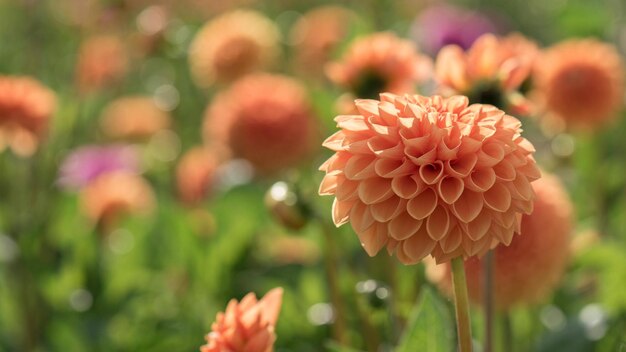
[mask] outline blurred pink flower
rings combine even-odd
[[[36,150],[47,132],[50,120],[56,109],[56,96],[52,91],[33,78],[14,76],[0,76],[0,152],[8,146],[15,154],[25,157],[31,156]]]
[[[576,39],[559,43],[548,49],[541,55],[533,77],[536,87],[534,97],[543,109],[554,117],[560,119],[570,126],[592,128],[601,126],[617,117],[617,113],[624,105],[624,64],[617,50],[613,45],[592,39]]]
[[[235,157],[247,159],[260,173],[270,174],[295,165],[304,160],[310,155],[317,132],[317,124],[305,88],[297,81],[285,76],[265,74],[254,74],[245,77],[235,82],[228,90],[217,95],[207,110],[204,123],[205,138],[213,143],[226,146]]]
[[[279,53],[279,44],[280,32],[274,23],[264,15],[258,12],[249,10],[236,10],[221,15],[206,23],[196,35],[189,49],[189,62],[193,79],[199,86],[205,88],[217,82],[221,83],[233,81],[248,73],[267,67],[274,62]]]
[[[573,206],[563,186],[554,175],[545,175],[540,179],[532,184],[536,194],[533,213],[522,217],[520,236],[516,236],[509,246],[499,245],[494,250],[494,297],[496,307],[502,311],[517,305],[539,303],[549,295],[557,285],[565,270],[568,258],[573,224]],[[471,257],[465,263],[470,300],[477,304],[482,304],[482,274],[483,260],[477,257]],[[433,262],[427,262],[427,277],[436,284],[448,295],[452,296],[452,280],[448,264],[435,266]]]
[[[134,147],[126,145],[113,145],[105,146],[91,145],[81,147],[71,152],[62,163],[59,172],[59,176],[58,183],[62,186],[68,188],[75,189],[83,187],[103,174],[116,171],[124,171],[134,173],[139,173],[140,163],[138,152]]]
[[[444,4],[436,4],[423,10],[416,19],[411,28],[411,35],[423,49],[429,54],[434,55],[442,48],[447,45],[452,44],[458,45],[461,49],[465,50],[469,49],[476,39],[484,34],[497,32],[498,28],[487,15],[479,12],[466,10],[455,6]]]
[[[439,52],[435,64],[435,75],[440,87],[440,92],[446,96],[460,94],[468,96],[471,103],[491,104],[501,109],[511,110],[516,113],[526,114],[530,112],[531,108],[530,104],[520,91],[522,84],[529,78],[539,52],[536,44],[519,34],[512,34],[500,38],[490,34],[485,34],[479,38],[466,53],[461,47],[454,45],[448,45]]]
[[[275,288],[268,292],[259,302],[253,292],[249,293],[239,302],[233,299],[229,303],[224,313],[218,313],[215,322],[212,326],[212,330],[206,337],[207,343],[200,348],[200,352],[225,352],[229,351],[262,352],[272,352],[274,343],[276,338],[275,327],[281,307],[283,292],[282,288]]]
[[[326,73],[333,82],[348,89],[354,98],[374,98],[384,91],[398,94],[415,92],[417,83],[425,81],[431,76],[432,64],[431,60],[425,56],[420,54],[414,44],[410,41],[402,39],[390,32],[383,32],[356,39],[349,47],[340,61],[328,64]]]
[[[319,188],[320,195],[335,195],[332,213],[334,223],[338,226],[350,222],[367,253],[372,256],[386,246],[389,253],[395,252],[399,260],[405,264],[414,264],[431,254],[437,262],[444,262],[459,256],[467,257],[482,254],[500,243],[509,244],[515,232],[519,232],[520,213],[531,213],[534,194],[529,183],[541,176],[533,157],[534,148],[530,142],[521,136],[521,124],[517,119],[490,105],[475,104],[468,107],[468,99],[462,96],[448,98],[381,94],[381,100],[356,100],[358,114],[339,116],[335,119],[340,130],[326,140],[323,145],[336,153],[319,168],[327,173]]]

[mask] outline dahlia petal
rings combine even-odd
[[[321,183],[318,191],[319,195],[334,195],[337,188],[337,184],[338,176],[334,175],[329,175],[327,174],[323,179]]]
[[[432,149],[422,154],[415,153],[411,153],[405,146],[405,153],[407,154],[408,158],[412,160],[416,165],[425,165],[430,164],[436,161],[437,151],[436,147],[432,147]],[[438,162],[442,162],[440,161],[437,160]],[[418,155],[420,156],[415,156]]]
[[[491,168],[483,168],[473,171],[469,176],[464,179],[466,187],[471,190],[477,192],[483,192],[489,189],[493,186],[496,181],[496,176],[494,170]]]
[[[376,160],[374,167],[375,167],[375,172],[378,176],[390,178],[409,175],[413,174],[417,172],[418,168],[414,163],[407,159],[403,160],[383,158]]]
[[[520,172],[526,175],[526,176],[531,182],[541,178],[541,172],[535,162],[530,162],[525,165],[517,169],[519,173]]]
[[[406,201],[396,196],[393,196],[388,199],[382,202],[371,205],[370,209],[372,216],[376,221],[381,222],[387,222],[399,214],[403,209],[405,207]]]
[[[484,210],[473,220],[467,224],[467,234],[472,240],[477,241],[484,237],[487,233],[491,225],[491,212]]]
[[[348,222],[349,220],[349,214],[352,207],[355,202],[353,201],[339,201],[336,197],[333,202],[332,209],[332,219],[334,224],[338,227]]]
[[[433,240],[437,241],[443,238],[447,234],[450,224],[449,214],[443,206],[438,206],[427,219],[426,229],[428,234]]]
[[[344,131],[340,131],[335,133],[326,139],[322,144],[322,146],[329,149],[333,151],[340,151],[345,149],[344,146],[345,134],[342,132]]]
[[[384,246],[387,242],[388,238],[387,232],[387,228],[386,224],[382,223],[374,223],[370,228],[365,231],[361,232],[356,232],[363,247],[369,256],[375,256]]]
[[[387,178],[374,177],[361,181],[358,186],[358,194],[361,201],[368,205],[380,202],[392,196],[393,192],[391,185],[392,181]]]
[[[404,242],[401,242],[396,251],[396,255],[398,259],[402,264],[407,265],[411,265],[416,264],[420,261],[419,260],[415,260],[406,254],[402,246]]]
[[[460,246],[462,241],[463,233],[460,227],[456,226],[449,232],[447,236],[444,237],[438,242],[441,248],[444,253],[451,253],[455,251]]]
[[[402,252],[409,258],[411,262],[417,262],[429,255],[437,243],[429,237],[425,231],[421,230],[414,235],[402,242]]]
[[[464,109],[468,107],[469,103],[469,99],[465,96],[461,95],[457,95],[451,97],[445,101],[445,106],[444,108],[445,110],[455,114],[460,114]]]
[[[355,203],[350,212],[350,222],[356,233],[363,232],[371,226],[375,221],[371,214],[369,207],[361,202],[355,202]]]
[[[380,158],[401,159],[404,157],[404,146],[400,143],[393,144],[388,141],[390,140],[380,137],[375,137],[368,140],[367,145],[370,151]]]
[[[435,191],[429,188],[427,188],[415,197],[410,200],[407,204],[407,211],[410,215],[416,219],[420,220],[425,218],[429,216],[433,212],[436,207],[438,202],[437,197]]]
[[[341,178],[336,179],[342,183],[338,183],[335,191],[335,195],[338,200],[343,201],[353,200],[357,198],[358,194],[358,187],[359,183],[358,182],[345,179],[345,177],[341,177]]]
[[[349,159],[345,165],[344,172],[347,178],[351,180],[361,180],[377,176],[374,170],[374,162],[375,158],[371,157],[355,155]]]
[[[265,322],[274,325],[276,324],[281,307],[283,292],[283,288],[274,288],[266,293],[264,297],[260,301],[261,304],[259,304]]]
[[[438,160],[432,163],[420,166],[419,173],[420,177],[425,183],[429,185],[436,184],[443,176],[444,171],[443,164],[441,161]]]
[[[389,235],[396,240],[401,241],[409,237],[417,232],[422,225],[422,220],[417,220],[410,216],[406,211],[393,218],[388,224]]]
[[[366,99],[356,99],[354,103],[356,108],[361,115],[367,119],[371,116],[378,116],[379,112],[378,106],[379,104],[378,100]]]
[[[460,143],[455,146],[451,147],[447,145],[443,139],[439,143],[438,147],[438,151],[437,156],[439,160],[444,160],[446,161],[454,159],[457,157],[458,151],[460,147]]]
[[[464,189],[464,183],[461,179],[453,177],[444,176],[441,180],[438,185],[438,191],[440,196],[446,204],[450,204],[454,203],[461,195]]]
[[[432,149],[433,147],[431,144],[431,135],[426,135],[408,138],[407,139],[406,133],[416,133],[415,129],[411,128],[410,130],[403,130],[399,133],[402,137],[402,141],[405,146],[405,155],[411,155],[417,158],[418,157]],[[415,121],[414,119],[410,119],[411,121]]]
[[[528,154],[530,154],[536,152],[536,150],[532,143],[525,138],[524,138],[520,136],[515,141],[518,147],[520,148]]]
[[[345,146],[344,150],[353,154],[357,154],[368,155],[372,154],[372,152],[369,146],[367,138],[366,140],[361,140],[353,142],[350,143]]]
[[[439,52],[435,61],[435,67],[436,77],[438,77],[442,84],[452,87],[457,91],[466,91],[469,87],[469,79],[466,68],[465,54],[461,48],[455,45],[449,45],[442,48]]]
[[[463,178],[469,175],[474,168],[478,159],[476,154],[468,154],[464,156],[454,160],[450,160],[446,161],[445,165],[445,169],[447,173],[454,177]]]
[[[496,183],[487,191],[483,194],[485,205],[491,209],[500,212],[506,212],[510,208],[511,204],[511,195],[507,187],[499,183]]]
[[[466,189],[456,202],[452,206],[452,211],[460,221],[467,223],[475,219],[483,208],[483,195],[479,193]]]
[[[383,121],[384,121],[389,125],[391,125],[398,120],[397,115],[397,110],[394,105],[388,102],[381,102],[378,106],[378,111],[379,115]]]
[[[498,144],[494,143],[490,143],[482,146],[482,147],[478,152],[478,157],[477,166],[486,167],[492,167],[501,161],[504,157],[504,151],[502,146]]]
[[[532,199],[534,195],[533,190],[529,181],[526,177],[518,173],[517,178],[511,182],[512,188],[510,188],[512,195],[519,197],[523,200],[528,201]]]
[[[391,187],[394,193],[400,197],[406,199],[410,199],[416,196],[420,192],[424,189],[425,185],[420,178],[419,178],[414,175],[409,176],[394,177],[391,183]]]
[[[339,117],[335,119],[338,127],[346,131],[358,132],[369,131],[370,127],[367,124],[362,116],[355,115],[351,116],[344,116],[340,119]]]
[[[513,165],[505,159],[493,167],[497,179],[501,181],[512,181],[516,178],[517,172]]]
[[[266,330],[257,330],[255,334],[246,342],[244,347],[241,351],[252,352],[265,352],[272,339],[272,335]]]
[[[462,142],[458,153],[459,157],[464,156],[469,154],[473,154],[479,151],[482,145],[482,141],[477,140],[470,136],[466,136],[462,138]]]

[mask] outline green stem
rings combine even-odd
[[[485,324],[485,331],[484,352],[493,352],[493,333],[494,327],[493,320],[494,312],[493,289],[493,272],[494,268],[493,251],[491,250],[486,253],[483,264],[484,281],[483,292],[484,292],[483,299],[483,304]]]
[[[342,345],[346,345],[348,341],[347,342],[345,315],[345,308],[340,289],[339,280],[337,275],[339,267],[339,263],[336,242],[335,244],[334,234],[327,224],[322,223],[322,230],[324,236],[326,249],[324,257],[325,270],[327,275],[331,301],[335,314],[335,320],[333,324],[333,334],[335,339]]]
[[[502,322],[503,338],[504,350],[506,351],[513,352],[513,334],[512,321],[509,311],[502,312]]]
[[[465,274],[463,258],[461,257],[457,257],[451,260],[453,282],[455,306],[459,351],[460,352],[472,352],[472,343],[470,319],[468,295],[467,290],[467,284]]]

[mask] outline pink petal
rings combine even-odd
[[[454,160],[446,161],[445,167],[446,172],[452,176],[456,177],[463,178],[470,174],[476,164],[478,158],[477,158],[476,154],[468,154],[460,158]]]
[[[386,222],[390,221],[393,217],[397,216],[403,209],[406,204],[406,201],[396,196],[393,196],[388,199],[382,202],[370,205],[370,211],[374,219],[379,222]]]
[[[466,223],[471,221],[475,219],[483,208],[483,197],[481,193],[474,192],[466,189],[458,200],[453,204],[452,208],[453,212],[459,220]]]
[[[332,219],[334,224],[338,227],[348,222],[349,220],[349,214],[352,207],[355,202],[353,201],[341,201],[334,199],[332,207]]]
[[[261,307],[261,311],[265,321],[271,325],[275,325],[279,315],[282,303],[283,289],[279,287],[280,288],[275,288],[267,292],[265,296],[260,300],[259,304]]]
[[[425,188],[425,186],[421,179],[420,179],[414,175],[410,175],[412,176],[394,177],[391,183],[391,187],[394,193],[400,197],[406,199],[410,199],[414,197]]]
[[[381,158],[375,161],[375,173],[380,176],[390,178],[401,176],[409,175],[417,172],[418,168],[415,164],[408,160],[389,159],[385,158]]]
[[[400,241],[405,239],[417,232],[422,224],[422,220],[417,220],[412,217],[407,213],[403,212],[394,218],[388,223],[388,227],[389,235],[396,240]]]
[[[476,241],[480,239],[487,234],[489,229],[491,225],[491,213],[488,211],[483,211],[472,221],[467,224],[467,234],[472,240]]]
[[[437,183],[441,178],[444,172],[443,168],[443,164],[440,160],[430,164],[420,166],[419,173],[422,180],[427,184],[431,185]]]
[[[493,186],[496,181],[496,177],[495,173],[492,168],[481,168],[483,169],[478,169],[471,173],[469,177],[465,178],[465,186],[469,189],[476,192],[483,192],[489,189]]]
[[[369,256],[375,256],[384,246],[387,242],[388,238],[387,229],[387,225],[383,223],[377,223],[372,226],[365,232],[357,232],[361,244]]]
[[[374,165],[375,157],[363,156],[359,155],[355,155],[348,160],[345,166],[344,171],[347,178],[351,180],[361,180],[372,177],[376,176],[374,169]]]
[[[445,176],[438,184],[438,188],[439,194],[445,203],[450,204],[454,203],[461,195],[464,189],[464,182],[458,178]]]
[[[426,227],[428,234],[433,240],[437,241],[443,238],[447,233],[450,226],[450,221],[448,213],[444,207],[438,206],[427,219]]]
[[[511,195],[507,187],[499,183],[495,183],[488,191],[486,191],[483,195],[486,206],[496,211],[501,212],[505,212],[510,208],[511,204]]]
[[[437,205],[438,201],[437,196],[434,190],[427,188],[422,192],[412,199],[407,203],[407,211],[410,215],[416,219],[420,220],[425,218],[433,212]]]
[[[403,241],[402,246],[402,252],[410,259],[409,263],[410,262],[414,263],[419,261],[431,253],[436,244],[436,242],[431,239],[425,231],[421,230],[414,235]]]

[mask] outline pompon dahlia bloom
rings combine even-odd
[[[229,303],[224,313],[218,313],[215,321],[212,326],[212,330],[206,337],[207,343],[200,348],[200,352],[219,352],[234,351],[257,352],[272,352],[274,343],[276,339],[275,328],[282,302],[283,288],[276,288],[269,291],[262,299],[258,301],[254,293],[249,293],[239,302],[233,299]]]
[[[83,92],[88,92],[104,88],[114,84],[122,80],[128,69],[129,61],[128,54],[122,41],[117,36],[111,35],[102,35],[89,38],[83,43],[79,49],[77,66],[76,67],[76,78],[79,89]]]
[[[319,168],[326,173],[319,190],[320,195],[335,195],[331,217],[337,226],[350,222],[367,253],[372,257],[386,246],[389,253],[396,252],[398,259],[405,264],[415,264],[430,254],[440,263],[459,256],[467,257],[482,254],[499,243],[509,244],[515,232],[519,232],[519,214],[532,212],[533,191],[529,183],[541,176],[533,157],[534,148],[531,143],[521,136],[521,124],[517,119],[490,105],[475,104],[468,107],[467,97],[459,96],[448,98],[381,94],[381,100],[356,100],[358,115],[336,117],[340,130],[322,144],[336,153]]]
[[[122,215],[129,214],[145,214],[151,212],[154,207],[155,201],[155,197],[151,187],[143,178],[136,174],[123,171],[116,171],[101,175],[82,189],[79,195],[80,199],[81,210],[89,219],[98,224],[105,229],[110,229],[110,226],[116,223]]]
[[[352,11],[340,6],[329,5],[313,9],[302,16],[294,25],[290,33],[290,39],[294,46],[295,52],[295,62],[298,69],[304,74],[311,76],[317,76],[322,73],[324,65],[329,61],[341,42],[345,39],[350,30],[350,26],[355,22],[357,15]]]
[[[411,35],[423,48],[429,54],[434,55],[442,48],[447,45],[452,44],[458,45],[461,49],[465,50],[469,49],[476,39],[482,35],[488,33],[493,33],[498,30],[497,26],[491,21],[489,17],[481,13],[467,10],[450,5],[437,4],[424,9],[416,19],[411,29]]]
[[[520,236],[516,236],[509,246],[499,245],[494,250],[494,296],[496,308],[504,310],[520,304],[530,304],[539,303],[550,294],[557,285],[564,272],[568,259],[573,222],[572,218],[573,208],[567,193],[558,179],[552,175],[544,176],[532,185],[536,194],[533,213],[522,217]],[[482,260],[477,257],[471,257],[465,263],[469,297],[476,304],[482,304]],[[452,296],[452,282],[449,264],[439,265],[427,262],[427,277],[439,286],[444,293]]]
[[[105,135],[112,138],[121,139],[147,139],[162,130],[169,128],[171,123],[170,115],[156,106],[152,98],[145,96],[129,96],[127,97],[119,98],[108,104],[105,108],[100,117],[100,124]]]
[[[178,164],[176,170],[176,179],[178,194],[182,202],[192,205],[196,204],[203,200],[210,192],[216,177],[216,173],[219,162],[216,156],[204,147],[194,147],[185,153]]]
[[[305,89],[299,82],[285,76],[265,74],[256,74],[247,76],[236,82],[226,91],[217,96],[207,110],[204,124],[205,136],[212,142],[226,146],[235,157],[247,159],[260,173],[269,174],[294,165],[306,158],[312,150],[313,144],[317,134],[315,121]]]
[[[355,98],[376,98],[381,92],[389,92],[397,94],[410,93],[415,90],[414,85],[428,79],[431,73],[432,63],[429,58],[419,53],[416,47],[411,41],[402,39],[389,32],[383,32],[356,39],[348,49],[339,62],[330,63],[327,67],[327,75],[335,83],[348,89]]]
[[[207,87],[216,82],[230,82],[246,74],[271,65],[279,54],[279,44],[280,32],[273,22],[260,13],[248,10],[236,10],[219,16],[206,24],[197,34],[190,46],[189,55],[190,68],[194,81],[201,87]]]
[[[536,44],[519,34],[513,34],[500,38],[489,33],[479,37],[467,52],[457,45],[449,45],[441,49],[436,59],[435,66],[435,75],[440,87],[441,93],[445,95],[462,94],[468,96],[471,103],[489,104],[519,113],[528,113],[531,109],[529,103],[520,91],[522,85],[529,77],[539,51]]]
[[[562,42],[548,49],[541,55],[533,76],[536,90],[534,96],[542,108],[558,118],[573,126],[592,127],[606,123],[616,116],[617,111],[623,106],[624,92],[624,65],[616,48],[612,45],[592,39],[579,39]]]
[[[17,155],[28,157],[34,153],[47,132],[50,120],[56,109],[56,96],[52,91],[34,79],[29,77],[0,76],[0,151],[8,147]]]
[[[62,163],[60,169],[58,182],[62,187],[77,189],[85,186],[103,174],[116,171],[124,171],[132,173],[139,173],[140,165],[139,155],[137,150],[131,146],[125,145],[120,145],[100,146],[95,145],[81,147],[71,152]]]

